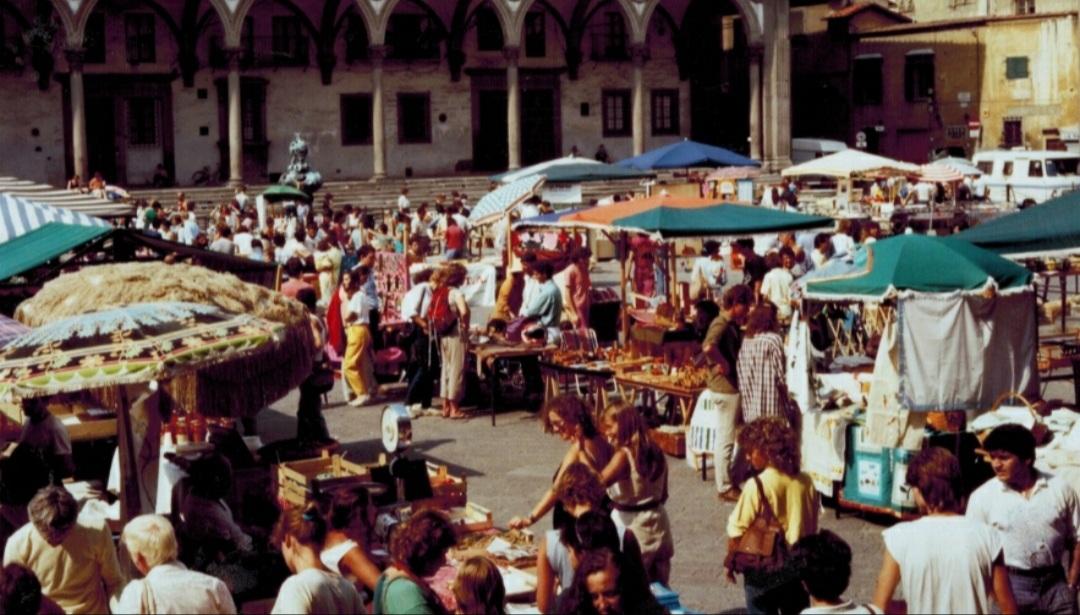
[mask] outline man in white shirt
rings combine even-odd
[[[222,225],[218,229],[218,233],[217,237],[209,247],[210,251],[216,252],[224,254],[233,255],[235,249],[232,239],[232,230],[227,226]]]
[[[403,187],[399,196],[397,200],[397,206],[399,213],[407,213],[410,206],[410,201],[408,197],[409,190],[408,187]]]
[[[779,261],[779,266],[770,268],[762,280],[761,296],[776,305],[778,321],[782,324],[789,323],[793,312],[791,288],[795,278],[791,270],[795,264],[794,252],[786,246],[776,254],[771,254],[766,257],[766,264],[770,264],[770,260]]]
[[[1076,594],[1080,579],[1080,498],[1071,486],[1061,479],[1035,470],[1035,440],[1030,431],[1021,425],[1009,424],[995,428],[985,439],[983,447],[989,454],[996,478],[988,480],[971,495],[965,516],[995,528],[1001,536],[1010,584],[1020,613],[1077,613]],[[1071,548],[1070,566],[1067,574],[1061,563]]]
[[[922,204],[926,204],[930,202],[933,185],[925,181],[921,181],[915,186],[916,202]]]
[[[520,214],[520,219],[526,219],[538,216],[540,215],[540,211],[536,202],[526,202],[519,206],[518,210]]]
[[[178,546],[174,530],[168,520],[158,515],[140,515],[131,520],[123,529],[122,540],[135,566],[144,578],[132,581],[124,589],[112,612],[137,614],[145,612],[144,607],[154,613],[167,614],[194,613],[219,614],[233,614],[237,612],[233,599],[225,583],[214,577],[188,569],[178,561]]]
[[[694,261],[692,270],[690,287],[691,291],[691,300],[709,299],[714,300],[721,295],[726,281],[726,273],[724,260],[720,252],[720,243],[714,240],[706,240],[703,246],[702,255]]]

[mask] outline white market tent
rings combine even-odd
[[[917,165],[900,161],[854,149],[848,149],[784,169],[780,174],[785,177],[808,176],[823,176],[844,179],[862,175],[917,175],[921,168]]]
[[[110,200],[87,193],[83,193],[12,177],[0,176],[0,194],[22,198],[37,204],[67,209],[73,212],[90,216],[116,217],[134,214],[134,208],[130,203]]]

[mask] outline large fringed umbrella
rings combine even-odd
[[[177,404],[207,416],[251,416],[286,395],[311,373],[313,337],[305,309],[300,303],[264,287],[244,282],[232,275],[219,273],[197,266],[155,262],[94,266],[60,276],[46,284],[35,296],[20,305],[14,316],[24,324],[38,326],[87,312],[136,303],[178,301],[214,306],[226,312],[248,314],[285,326],[272,351],[238,358],[225,364],[182,374],[170,380],[165,386]]]
[[[278,340],[286,326],[247,315],[230,314],[211,306],[177,302],[138,304],[65,318],[27,332],[6,342],[0,349],[0,399],[25,398],[163,380],[255,353],[265,345]]]

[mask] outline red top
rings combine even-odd
[[[452,225],[447,227],[445,234],[446,250],[459,250],[464,248],[465,237],[465,233],[458,225]]]

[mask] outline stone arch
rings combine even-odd
[[[389,22],[391,16],[398,6],[404,2],[410,2],[419,7],[438,24],[444,34],[449,34],[449,29],[438,14],[428,3],[423,0],[381,0],[382,6],[378,13],[375,28],[369,28],[369,34],[371,45],[384,45],[386,32]],[[362,3],[366,0],[357,0]]]
[[[762,21],[763,17],[762,13],[763,7],[760,1],[750,0],[729,0],[738,10],[745,29],[747,44],[752,47],[761,47],[764,36]],[[638,42],[644,42],[644,36],[656,10],[663,0],[647,0],[647,4],[642,12],[641,27],[642,40]],[[630,2],[635,0],[620,0],[620,2]]]
[[[181,34],[179,25],[165,7],[155,0],[135,0],[134,4],[140,4],[151,10],[156,17],[164,23],[172,36],[177,49],[181,49]],[[86,24],[90,16],[101,0],[86,0],[81,6],[73,21],[76,28],[77,44],[70,44],[74,41],[69,38],[69,46],[77,48],[83,45]]]

